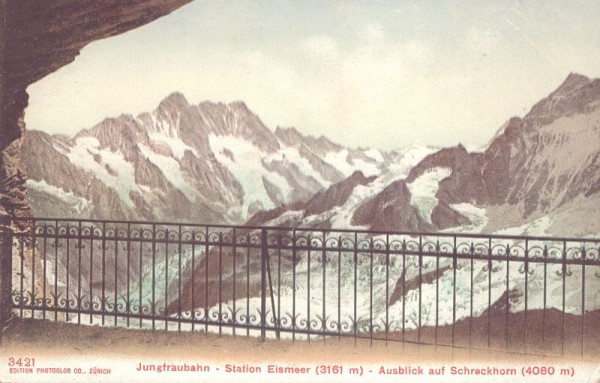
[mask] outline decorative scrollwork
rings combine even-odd
[[[449,269],[452,270],[459,270],[463,269],[463,267],[462,263],[458,261],[459,260],[455,258],[449,266]]]
[[[323,248],[323,241],[321,238],[317,238],[314,237],[310,238],[310,248],[313,249],[317,249],[319,250]]]
[[[456,245],[456,252],[459,254],[466,255],[475,253],[474,252],[474,248],[472,243],[461,243]]]
[[[535,268],[529,267],[531,266],[527,263],[522,263],[524,264],[521,264],[518,270],[520,274],[524,274],[526,271],[529,275],[533,275],[535,271]]]
[[[172,242],[176,242],[180,241],[180,235],[178,231],[172,230],[168,232],[168,241]]]
[[[99,227],[93,227],[93,236],[96,237],[102,237],[104,234],[103,230]]]
[[[325,240],[325,247],[328,248],[339,248],[341,243],[341,237],[339,238],[334,237],[330,237]]]
[[[305,247],[307,246],[309,242],[309,238],[305,236],[300,235],[295,237],[295,246],[298,247]]]
[[[491,272],[493,273],[498,271],[499,269],[499,263],[496,261],[490,261],[488,264],[484,265],[485,266],[481,269],[485,272],[488,272],[490,269],[490,264],[491,266]]]
[[[233,312],[231,308],[229,306],[225,306],[227,307],[222,308],[220,313],[219,318],[220,323],[233,323],[235,317]]]
[[[372,241],[371,245],[371,249],[373,249],[379,251],[383,251],[387,249],[387,242],[381,239],[376,239]]]
[[[392,240],[389,244],[389,249],[393,252],[399,252],[405,249],[405,244],[403,241],[397,240]]]
[[[116,231],[116,237],[120,239],[124,239],[129,238],[130,234],[130,231],[125,228],[119,227]]]
[[[103,233],[107,240],[108,239],[112,239],[116,238],[116,234],[117,228],[110,227],[105,229],[104,233]]]
[[[411,241],[405,241],[403,245],[403,250],[407,252],[415,252],[419,251],[420,245],[419,247],[419,243],[413,240],[409,240]]]
[[[484,244],[478,243],[480,244],[475,244],[473,247],[473,255],[483,258],[488,256],[490,250],[488,246]]]
[[[572,274],[572,272],[568,266],[568,265],[564,264],[566,265],[562,265],[561,269],[555,272],[556,274],[557,275],[562,277],[563,276],[571,276]]]
[[[160,241],[164,241],[168,238],[169,232],[169,230],[167,229],[157,229],[154,234],[154,238]]]
[[[599,249],[597,248],[588,248],[586,251],[584,259],[586,261],[593,261],[600,260]]]
[[[311,331],[316,331],[321,330],[324,326],[322,319],[319,315],[315,315],[309,322],[309,327]]]
[[[580,247],[575,247],[567,249],[567,259],[576,260],[581,260],[585,258],[586,248],[585,250],[585,247],[578,248]]]
[[[67,225],[68,226],[63,225],[59,225],[58,227],[57,225],[57,231],[56,229],[57,235],[61,236],[68,235],[69,233],[69,226]]]
[[[293,317],[292,314],[286,313],[281,316],[279,320],[280,326],[283,329],[296,329],[295,325],[297,320],[298,320],[299,314],[294,315]]]
[[[202,321],[207,320],[207,310],[206,310],[203,308],[198,308],[193,311],[193,317],[195,320]]]
[[[550,247],[546,249],[546,257],[549,259],[561,259],[562,257],[562,251],[560,248],[556,247]]]
[[[422,249],[424,252],[433,253],[437,253],[438,251],[438,241],[433,242],[431,241],[427,241],[422,244]]]
[[[510,257],[515,258],[524,258],[526,253],[526,249],[522,246],[514,245],[510,247],[510,251],[508,253]]]
[[[528,249],[528,251],[527,256],[531,259],[541,259],[547,256],[547,248],[539,246],[533,246]]]

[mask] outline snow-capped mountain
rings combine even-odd
[[[517,232],[523,234],[597,235],[600,231],[596,217],[600,209],[600,79],[594,80],[572,73],[555,92],[538,102],[524,118],[515,117],[506,122],[483,151],[470,153],[461,145],[429,153],[414,167],[391,166],[385,173],[367,179],[365,175],[357,174],[319,193],[305,205],[296,205],[257,215],[249,221],[255,224],[312,227],[316,226],[351,227],[379,230],[502,232]]]
[[[191,106],[182,94],[174,93],[161,102],[155,111],[134,117],[128,115],[107,119],[90,129],[84,130],[72,138],[53,136],[37,131],[30,131],[23,146],[28,175],[29,199],[35,214],[41,216],[150,220],[168,220],[241,224],[252,214],[298,200],[308,200],[317,192],[343,180],[358,169],[368,176],[378,175],[401,162],[414,164],[418,158],[410,158],[402,152],[383,152],[376,150],[344,148],[323,137],[304,136],[293,128],[277,128],[273,133],[241,101],[228,104],[205,102]]]

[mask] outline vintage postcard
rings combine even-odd
[[[0,0],[2,65],[0,139],[0,382],[568,382],[597,383],[600,373],[600,5],[592,1],[304,1],[104,0]]]

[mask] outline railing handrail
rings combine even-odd
[[[549,335],[560,347],[560,355],[565,355],[565,341],[572,336],[565,328],[580,325],[578,354],[585,356],[592,330],[588,312],[600,310],[600,303],[590,286],[590,278],[600,279],[600,239],[464,233],[356,230],[327,228],[305,228],[90,219],[29,217],[8,219],[0,232],[1,245],[0,260],[7,275],[1,279],[0,300],[2,311],[12,310],[25,317],[84,322],[112,320],[114,326],[162,329],[203,328],[205,332],[228,329],[235,335],[240,329],[248,335],[255,331],[264,340],[268,334],[304,337],[309,340],[314,336],[409,342],[423,344],[461,346],[455,339],[455,327],[468,325],[468,341],[486,342],[488,348],[508,351],[521,350],[521,344],[512,340],[516,334],[523,339],[522,353],[529,354],[527,339],[532,330],[528,324],[528,313],[541,311],[542,345],[532,341],[534,347],[546,347],[546,321],[560,326],[560,334]],[[504,334],[492,330],[497,321],[504,322]],[[478,321],[488,332],[479,334],[473,326]],[[17,286],[11,287],[13,270],[17,270]],[[14,256],[16,269],[10,265]]]
[[[600,244],[600,238],[538,236],[473,233],[443,232],[394,231],[354,229],[292,227],[261,225],[239,225],[185,222],[126,220],[111,220],[76,218],[36,217],[13,217],[12,221],[34,221],[76,222],[79,223],[87,222],[91,223],[116,224],[155,225],[209,227],[231,229],[262,230],[279,231],[323,232],[352,233],[375,235],[388,235],[455,238],[453,237],[517,240],[548,241],[567,242],[584,242]]]

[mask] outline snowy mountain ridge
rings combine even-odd
[[[173,93],[159,104],[156,110],[135,117],[127,115],[106,119],[90,129],[83,130],[72,138],[53,136],[37,131],[28,132],[24,146],[28,174],[29,200],[37,216],[72,216],[111,219],[166,220],[241,224],[254,213],[299,200],[308,200],[317,192],[343,180],[358,170],[369,176],[382,174],[395,167],[407,169],[433,150],[413,147],[403,152],[383,152],[378,150],[345,148],[323,137],[304,136],[293,128],[278,128],[272,133],[242,101],[228,104],[205,102],[191,106],[181,93]]]
[[[312,227],[358,228],[376,230],[478,232],[596,237],[600,231],[596,217],[600,210],[600,80],[571,73],[557,90],[539,102],[523,117],[511,117],[483,150],[470,152],[460,145],[426,153],[410,167],[396,172],[393,165],[377,178],[366,183],[344,183],[348,200],[340,201],[335,207],[325,206],[316,214],[306,214],[306,206],[294,206],[295,213],[280,208],[277,214],[261,214],[249,220],[255,224]],[[322,192],[334,201],[340,188],[335,186]]]

